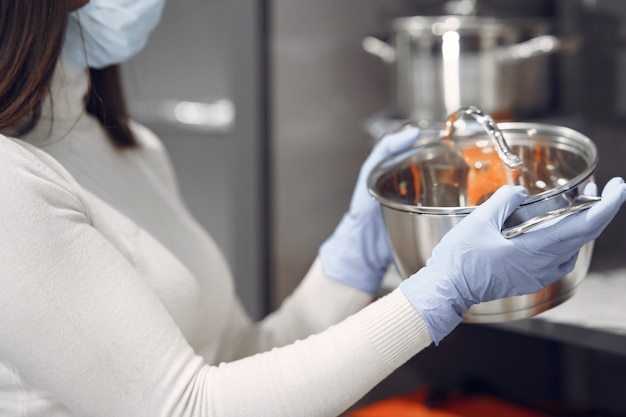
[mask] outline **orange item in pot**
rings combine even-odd
[[[507,184],[516,184],[520,173],[520,169],[512,170],[506,167],[498,155],[496,150],[491,146],[485,147],[472,147],[463,149],[463,158],[469,168],[467,182],[467,189],[468,205],[473,206],[481,204],[483,202],[501,186]]]
[[[412,164],[410,167],[412,177],[413,181],[412,181],[414,188],[414,204],[418,204],[419,203],[419,199],[421,195],[421,173],[418,168],[414,165]]]

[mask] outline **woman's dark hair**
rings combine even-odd
[[[0,129],[17,127],[16,135],[24,134],[35,126],[40,116],[42,101],[48,93],[56,64],[62,48],[68,13],[67,1],[57,0],[0,0]],[[92,84],[87,101],[88,111],[96,116],[102,123],[114,145],[119,148],[129,148],[136,147],[137,143],[128,126],[128,117],[122,93],[122,85],[117,67],[110,67],[102,70],[91,70]]]
[[[91,79],[91,87],[89,95],[87,99],[87,111],[95,116],[101,123],[107,132],[110,139],[117,148],[133,148],[139,145],[129,127],[129,118],[123,91],[120,70],[119,66],[115,65],[98,70],[94,69],[90,69]]]

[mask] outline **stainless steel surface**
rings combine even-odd
[[[492,139],[499,157],[503,161],[507,168],[513,169],[518,168],[523,164],[520,158],[512,153],[507,144],[501,131],[491,116],[485,114],[479,109],[473,106],[469,106],[460,109],[451,114],[446,120],[445,125],[445,138],[452,141],[454,137],[455,122],[461,117],[465,115],[472,116],[483,128],[487,132],[488,136]]]
[[[501,231],[503,235],[508,238],[512,238],[541,225],[564,216],[578,212],[589,208],[601,200],[600,197],[581,195],[574,198],[572,204],[568,206],[550,211],[542,215],[537,216],[526,221],[516,226],[505,228]]]
[[[292,293],[308,270],[322,242],[330,235],[348,206],[361,164],[371,150],[368,138],[361,129],[361,122],[384,102],[388,91],[386,83],[386,68],[360,49],[359,42],[366,33],[383,31],[385,18],[390,12],[406,14],[412,5],[392,0],[376,0],[365,3],[361,0],[276,0],[271,7],[271,74],[270,91],[271,143],[269,147],[271,163],[270,194],[272,208],[271,229],[272,302],[275,307]]]
[[[459,147],[469,169],[460,169],[457,161],[451,163],[440,136],[423,137],[409,150],[393,155],[380,163],[371,174],[368,183],[369,191],[381,204],[385,221],[394,252],[395,262],[401,277],[406,278],[424,266],[434,247],[444,235],[501,185],[507,183],[526,186],[529,196],[504,224],[509,228],[551,211],[570,207],[573,201],[582,194],[585,185],[592,181],[597,164],[597,150],[589,138],[573,130],[558,126],[529,123],[500,123],[499,127],[505,136],[511,149],[522,161],[522,166],[514,171],[497,164],[499,160],[488,136],[482,131],[474,131],[456,137],[454,143]],[[473,306],[464,317],[465,322],[497,322],[532,316],[559,304],[570,297],[588,270],[593,246],[591,241],[581,251],[574,270],[547,288],[537,293],[483,303]],[[434,185],[441,191],[442,197],[434,198],[430,195]],[[439,205],[430,205],[433,201],[446,203]],[[484,156],[485,160],[475,159],[475,155]]]
[[[594,242],[589,242],[580,249],[574,270],[557,281],[540,291],[532,294],[511,297],[482,303],[472,306],[464,315],[464,323],[491,323],[511,321],[531,317],[544,312],[558,305],[571,298],[575,293],[577,288],[587,275],[593,251]]]
[[[235,109],[233,101],[224,97],[219,99],[198,101],[169,99],[161,100],[136,100],[129,103],[130,110],[136,120],[143,124],[162,127],[167,130],[173,130],[181,132],[198,133],[210,135],[222,135],[230,133],[233,129],[235,118]]]
[[[548,109],[553,85],[549,78],[551,65],[546,55],[565,49],[574,53],[576,41],[565,41],[549,34],[550,23],[540,19],[503,19],[486,17],[449,15],[445,16],[414,16],[393,19],[391,30],[391,42],[372,37],[365,37],[362,43],[365,50],[391,64],[393,71],[392,77],[395,108],[399,117],[406,117],[417,121],[444,120],[447,115],[462,106],[476,105],[499,120],[510,120],[521,114],[540,114]]]
[[[446,12],[450,14],[461,15],[475,15],[477,8],[477,0],[448,0],[444,6]]]
[[[508,170],[500,163],[490,137],[481,129],[457,132],[454,142],[462,154],[466,152],[466,164],[475,174],[472,186],[478,186],[478,180],[485,182],[484,187],[494,190],[506,183],[525,186],[528,191],[528,198],[512,216],[512,221],[521,223],[535,216],[570,204],[575,197],[581,194],[579,187],[591,181],[598,162],[598,154],[595,145],[589,138],[574,130],[566,127],[535,123],[508,122],[497,124],[505,136],[509,147],[522,161],[522,166],[516,170]],[[406,151],[392,155],[377,165],[367,181],[371,193],[382,205],[398,210],[419,214],[452,215],[458,214],[465,215],[472,211],[479,199],[474,197],[466,205],[452,198],[446,206],[429,204],[428,194],[420,193],[422,177],[414,174],[437,175],[432,181],[445,184],[449,187],[458,188],[463,184],[447,181],[446,176],[456,177],[456,173],[449,171],[459,169],[458,162],[450,163],[447,148],[443,146],[443,131],[436,129],[425,129],[412,147]]]
[[[227,258],[232,269],[238,294],[250,315],[255,318],[263,317],[267,308],[267,216],[264,211],[267,195],[265,150],[267,146],[262,117],[267,107],[263,93],[263,50],[259,47],[263,39],[262,20],[264,13],[261,2],[250,0],[240,0],[209,2],[202,0],[182,0],[166,3],[162,19],[142,52],[122,66],[131,116],[144,124],[159,136],[168,150],[179,180],[181,194],[196,219],[211,235]],[[231,120],[236,106],[236,123]]]
[[[536,56],[540,56],[561,51],[567,51],[571,53],[577,52],[579,48],[579,41],[576,39],[570,39],[564,40],[552,35],[542,35],[509,47],[498,50],[498,60],[503,63],[507,62],[511,63],[517,61],[525,60]]]

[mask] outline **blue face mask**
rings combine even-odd
[[[91,0],[88,4],[70,14],[62,52],[62,56],[64,60],[80,68],[94,68],[98,69],[124,62],[139,52],[145,45],[151,32],[157,24],[161,16],[165,0]]]

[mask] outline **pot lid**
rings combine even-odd
[[[541,124],[512,122],[498,124],[506,139],[511,152],[521,159],[521,167],[514,169],[507,168],[499,156],[496,147],[484,130],[467,131],[456,135],[453,144],[447,143],[440,134],[423,136],[408,150],[392,155],[383,161],[373,170],[368,179],[369,192],[379,202],[388,207],[416,213],[449,214],[467,213],[490,197],[501,186],[507,184],[524,186],[528,191],[528,197],[523,205],[546,199],[576,187],[588,179],[595,171],[598,157],[595,145],[584,135],[565,127]]]

